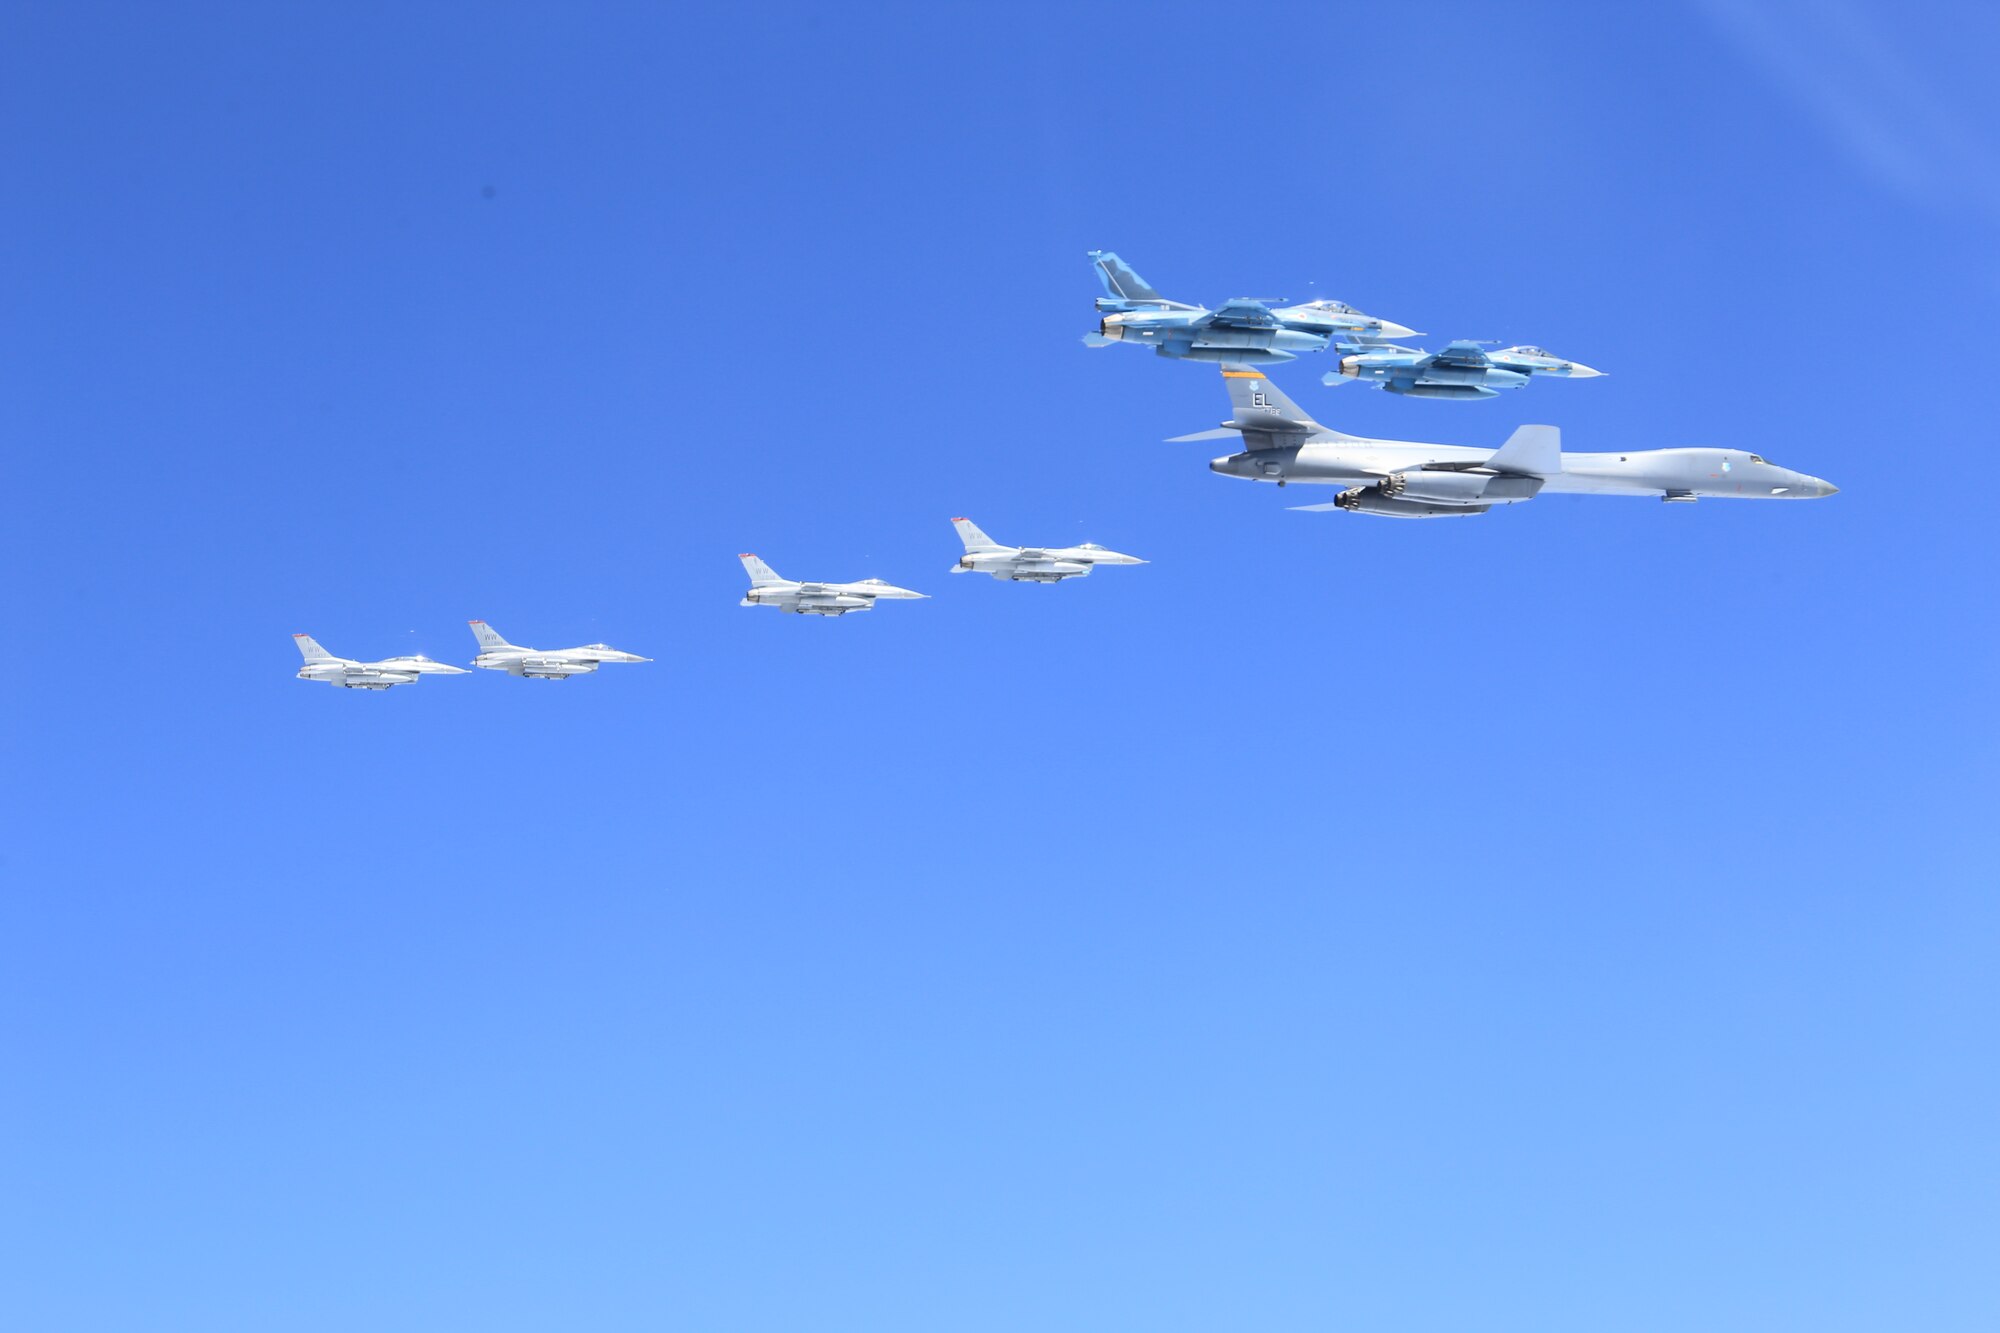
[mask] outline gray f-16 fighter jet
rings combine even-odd
[[[483,620],[470,620],[469,624],[481,649],[472,665],[479,668],[504,671],[513,676],[534,679],[559,680],[596,671],[603,663],[644,663],[652,660],[601,643],[561,650],[541,650],[510,644]]]
[[[967,518],[951,519],[964,545],[966,553],[950,571],[955,574],[972,572],[988,574],[998,580],[1055,583],[1067,578],[1088,576],[1095,565],[1139,565],[1146,561],[1089,543],[1071,547],[1051,548],[1010,547],[998,544]]]
[[[753,584],[739,604],[745,606],[769,605],[789,613],[838,616],[854,611],[871,610],[877,598],[895,600],[924,599],[927,595],[891,585],[879,579],[842,583],[798,582],[783,579],[756,555],[746,553],[738,556]]]
[[[1256,369],[1230,365],[1222,371],[1234,412],[1221,428],[1179,438],[1185,442],[1241,435],[1244,451],[1211,461],[1213,472],[1263,481],[1343,486],[1333,503],[1299,507],[1311,511],[1338,509],[1397,518],[1464,516],[1548,494],[1568,493],[1655,496],[1670,502],[1703,498],[1808,499],[1833,495],[1837,488],[1821,479],[1779,467],[1752,453],[1721,448],[1675,448],[1615,453],[1563,453],[1557,427],[1524,425],[1498,450],[1364,438],[1343,434],[1313,420]]]
[[[1290,361],[1299,353],[1323,350],[1336,335],[1352,342],[1419,336],[1412,330],[1367,315],[1339,301],[1325,300],[1285,307],[1249,298],[1232,299],[1217,310],[1166,300],[1113,252],[1093,251],[1089,254],[1106,294],[1095,302],[1101,317],[1099,332],[1085,337],[1087,345],[1102,346],[1121,341],[1151,347],[1161,356],[1190,360],[1269,363]]]
[[[333,656],[308,634],[293,635],[305,663],[297,673],[298,679],[325,682],[342,688],[384,690],[397,685],[415,683],[424,674],[467,674],[465,669],[441,663],[422,655],[400,656],[373,662],[363,662]]]
[[[1500,390],[1524,387],[1533,376],[1585,378],[1601,376],[1604,372],[1557,357],[1536,346],[1516,346],[1488,352],[1476,341],[1454,341],[1435,354],[1406,347],[1335,343],[1338,366],[1323,377],[1323,383],[1336,386],[1351,380],[1373,384],[1392,393],[1417,397],[1470,399],[1494,397]]]

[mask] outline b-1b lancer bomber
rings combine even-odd
[[[1453,341],[1436,354],[1405,347],[1336,343],[1337,367],[1323,376],[1323,383],[1337,386],[1350,380],[1373,384],[1389,392],[1414,397],[1470,399],[1495,397],[1500,390],[1525,387],[1533,377],[1588,378],[1601,376],[1604,372],[1554,356],[1539,347],[1516,346],[1488,352],[1476,341]]]
[[[1757,454],[1721,448],[1674,448],[1616,453],[1564,453],[1555,426],[1524,425],[1498,450],[1364,438],[1337,432],[1315,421],[1257,371],[1245,366],[1226,366],[1222,372],[1234,411],[1221,428],[1179,438],[1180,442],[1241,436],[1243,451],[1210,462],[1216,473],[1262,481],[1343,486],[1332,503],[1299,507],[1311,511],[1337,509],[1396,518],[1467,516],[1552,493],[1653,496],[1669,502],[1703,498],[1804,499],[1831,496],[1838,489],[1821,479],[1776,466]]]
[[[1233,299],[1215,310],[1165,299],[1112,251],[1094,251],[1089,254],[1106,294],[1095,302],[1101,317],[1099,331],[1083,340],[1094,347],[1121,341],[1151,347],[1162,357],[1213,362],[1272,363],[1292,361],[1298,353],[1322,351],[1336,337],[1352,342],[1419,336],[1412,330],[1365,314],[1339,301],[1323,300],[1285,307],[1250,298]]]
[[[400,656],[373,662],[363,662],[333,656],[308,634],[293,635],[305,663],[297,673],[299,679],[324,682],[343,688],[385,690],[397,685],[414,683],[424,674],[467,674],[466,669],[441,663],[422,655]]]
[[[774,606],[785,612],[836,617],[854,611],[871,610],[877,599],[905,600],[924,599],[926,595],[873,579],[844,583],[798,582],[783,579],[756,555],[746,553],[738,556],[753,584],[739,604],[745,606]]]
[[[561,650],[540,650],[510,644],[483,620],[470,620],[469,624],[480,646],[480,651],[472,665],[479,668],[504,671],[513,676],[532,679],[559,680],[596,671],[602,663],[644,663],[652,660],[601,643]]]
[[[1112,551],[1092,543],[1060,548],[1007,547],[996,543],[967,518],[951,519],[965,547],[965,554],[950,571],[955,574],[972,572],[988,574],[998,580],[1041,583],[1055,583],[1067,578],[1088,576],[1096,565],[1135,565],[1147,563],[1139,558]]]

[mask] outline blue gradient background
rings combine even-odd
[[[10,573],[0,943],[0,1304],[40,1333],[128,1330],[1323,1330],[1989,1330],[2000,1320],[2000,1118],[1992,429],[2000,26],[1984,7],[1914,2],[1888,18],[1854,6],[1331,6],[9,5],[5,11],[1,550]],[[1275,377],[1328,423],[1358,432],[1496,445],[1523,421],[1558,422],[1574,449],[1710,444],[1753,449],[1844,487],[1812,505],[1553,500],[1455,525],[1283,513],[1314,498],[1211,477],[1208,447],[1159,444],[1225,414],[1214,370],[1082,346],[1100,245],[1183,299],[1335,296],[1442,337],[1541,342],[1613,373],[1470,406],[1319,387],[1320,357]],[[471,658],[467,616],[544,647],[604,639],[659,661],[554,688],[483,675],[368,696],[295,683],[295,629],[346,655]],[[1096,540],[1154,563],[1051,589],[947,578],[961,512],[1006,541]],[[885,577],[936,598],[830,623],[738,609],[740,549],[795,577]]]

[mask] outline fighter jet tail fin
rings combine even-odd
[[[468,623],[477,640],[482,652],[511,648],[515,646],[508,642],[483,620],[472,620]]]
[[[776,574],[774,570],[759,557],[753,554],[745,553],[738,556],[754,588],[787,582]]]
[[[958,517],[951,520],[967,552],[999,549],[999,544],[993,541],[988,535],[969,519]]]
[[[304,660],[309,663],[314,662],[336,660],[310,635],[299,633],[294,635],[295,644],[300,651]]]
[[[1148,284],[1124,261],[1113,251],[1091,251],[1089,257],[1107,296],[1119,301],[1136,302],[1159,302],[1164,300],[1160,293]]]
[[[1486,465],[1497,472],[1543,477],[1559,476],[1563,471],[1559,428],[1545,425],[1525,425],[1518,428],[1503,446],[1488,458]]]

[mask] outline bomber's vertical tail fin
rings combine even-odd
[[[1002,549],[988,535],[969,519],[962,517],[958,517],[951,520],[967,552]]]
[[[307,663],[336,660],[314,638],[307,634],[298,633],[293,636],[303,658]]]
[[[1486,466],[1500,472],[1543,477],[1559,476],[1563,471],[1559,428],[1545,425],[1525,425],[1518,428],[1501,448],[1488,458]]]
[[[759,587],[783,583],[787,581],[777,575],[774,570],[759,557],[754,554],[745,553],[738,556],[754,587]]]
[[[502,637],[484,620],[470,620],[468,623],[477,640],[482,652],[506,649],[516,647]]]
[[[1245,364],[1225,363],[1220,370],[1232,405],[1232,417],[1226,428],[1242,432],[1246,448],[1253,450],[1293,446],[1313,438],[1340,439],[1350,438],[1321,425],[1271,382],[1264,373]]]
[[[1089,256],[1107,296],[1120,301],[1143,302],[1157,302],[1165,300],[1160,293],[1149,285],[1124,261],[1113,251],[1091,251]]]

